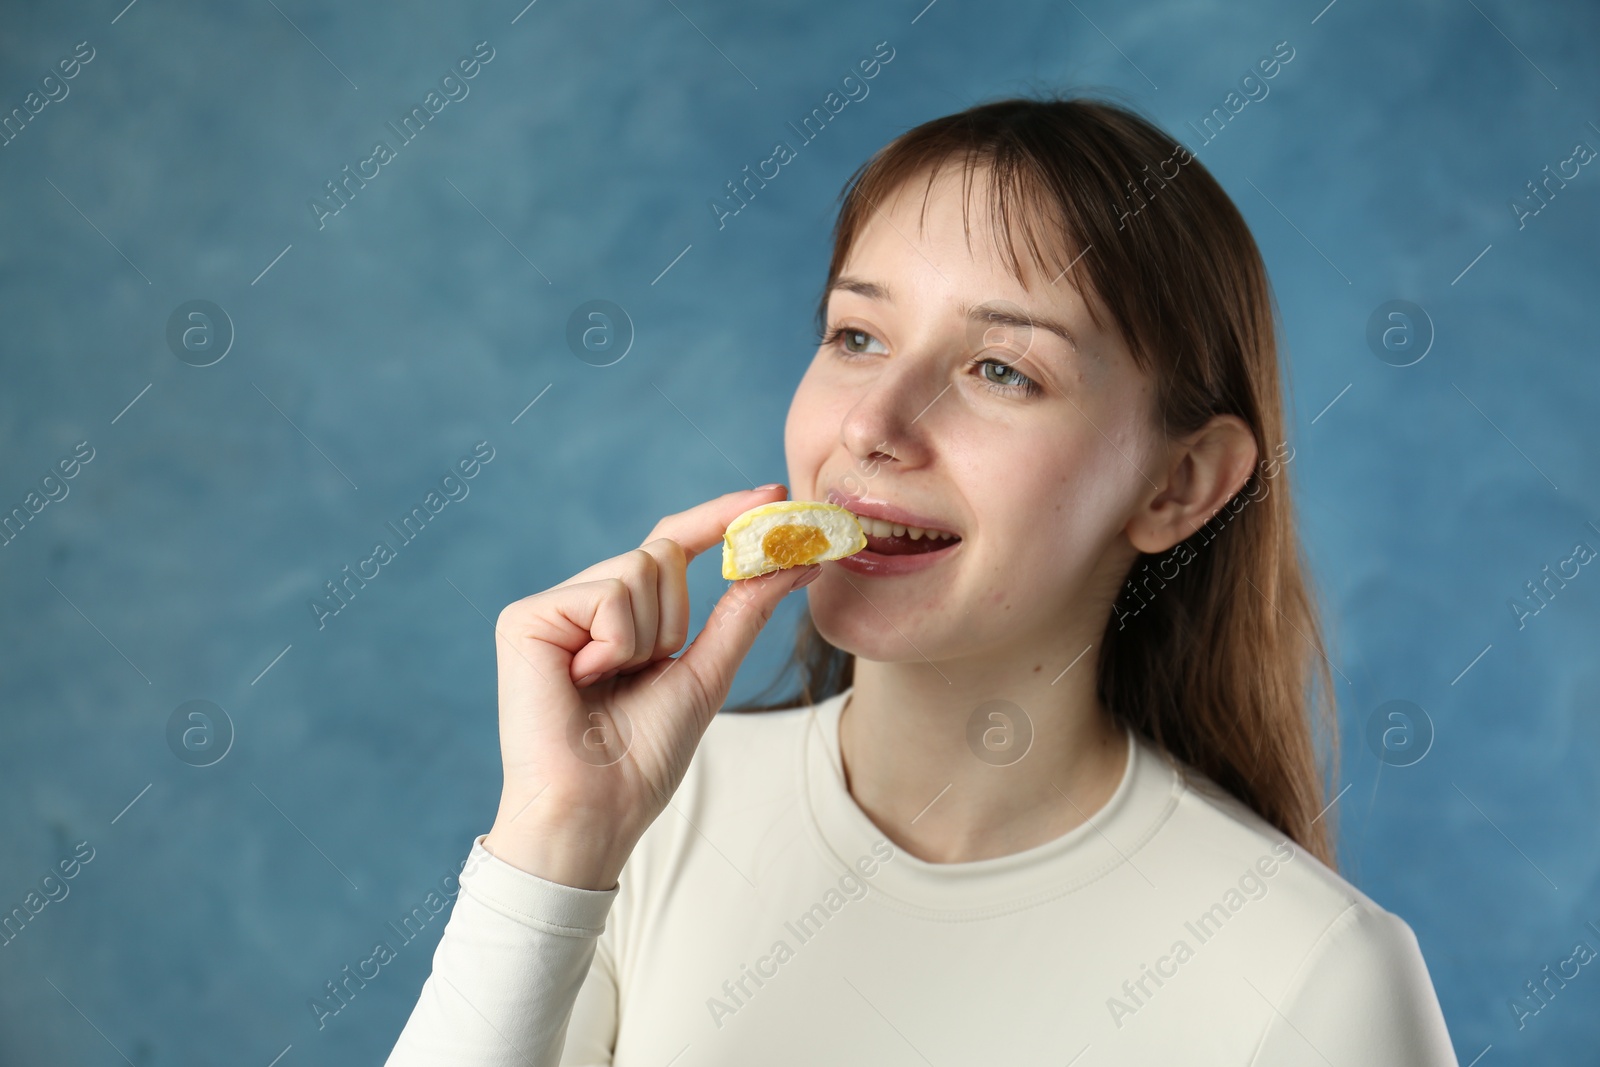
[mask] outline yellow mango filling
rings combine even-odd
[[[807,564],[825,554],[829,547],[829,540],[825,533],[815,525],[790,523],[773,527],[762,537],[762,549],[766,556],[781,569]]]

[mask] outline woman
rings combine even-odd
[[[784,485],[729,494],[663,520],[642,546],[504,609],[497,628],[504,797],[490,833],[474,842],[433,970],[389,1064],[1083,1063],[1440,1065],[1457,1063],[1413,932],[1336,873],[1308,683],[1320,681],[1326,738],[1336,741],[1328,675],[1290,506],[1271,295],[1258,251],[1238,211],[1202,165],[1147,121],[1109,102],[1073,98],[995,102],[909,130],[862,167],[846,189],[821,308],[822,342],[791,403],[784,437],[792,497],[839,502],[863,518],[870,545],[856,556],[734,583],[688,650],[685,568],[746,508],[785,498]],[[797,696],[776,706],[718,715],[737,667],[782,595],[809,583]]]

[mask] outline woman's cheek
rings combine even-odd
[[[821,418],[815,410],[814,396],[816,391],[812,383],[813,370],[808,370],[792,398],[786,419],[784,432],[785,450],[791,481],[791,496],[798,487],[796,480],[802,478],[808,480],[815,475],[817,468],[815,453]]]

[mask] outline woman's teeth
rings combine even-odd
[[[864,516],[855,516],[866,534],[877,537],[906,536],[915,541],[925,537],[930,540],[957,540],[957,535],[947,531],[940,531],[896,524]]]

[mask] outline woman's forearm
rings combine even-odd
[[[433,969],[385,1067],[511,1067],[555,1067],[559,1061],[572,1008],[594,956],[596,945],[617,890],[595,891],[552,882],[512,866],[487,852],[479,839],[460,878],[461,889],[433,959]]]

